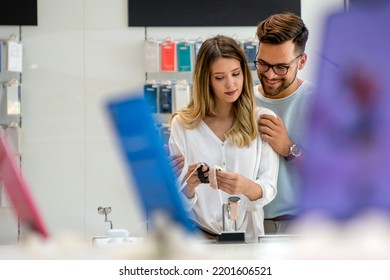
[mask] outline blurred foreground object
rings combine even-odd
[[[324,36],[322,59],[318,75],[318,90],[313,102],[309,130],[304,147],[308,147],[302,167],[304,184],[301,195],[303,214],[318,212],[329,218],[339,221],[346,221],[373,210],[390,214],[390,171],[388,167],[390,158],[390,83],[390,34],[385,30],[390,24],[390,5],[362,6],[349,12],[331,15],[328,19]]]
[[[295,223],[293,230],[305,233],[289,243],[289,259],[307,260],[311,259],[318,260],[390,260],[390,223],[389,214],[374,210],[365,212],[360,215],[343,222],[332,219],[329,216],[318,213],[307,214],[306,216]]]
[[[302,162],[303,184],[300,196],[302,209],[301,218],[294,225],[293,231],[303,234],[292,246],[296,248],[291,258],[300,259],[360,259],[390,259],[390,171],[388,167],[390,158],[390,57],[389,53],[390,35],[385,29],[390,25],[390,5],[383,2],[379,5],[370,4],[356,7],[347,13],[337,13],[330,16],[327,21],[323,42],[322,59],[318,74],[317,89],[311,108],[308,132],[305,139],[305,155]]]
[[[11,202],[23,232],[26,229],[27,234],[31,232],[38,234],[44,238],[48,238],[49,234],[40,212],[39,211],[35,201],[25,180],[22,175],[21,170],[15,159],[15,153],[12,145],[8,141],[2,128],[0,128],[0,181],[4,185],[7,196]]]
[[[185,211],[183,203],[180,198],[172,170],[163,147],[163,143],[158,134],[148,107],[147,103],[141,95],[137,95],[127,96],[123,98],[110,101],[107,106],[119,143],[122,154],[129,172],[133,179],[146,217],[150,219],[150,224],[152,231],[155,224],[153,218],[158,211],[165,215],[173,221],[182,226],[187,232],[191,233],[195,230]]]
[[[89,241],[87,242],[79,236],[69,232],[63,232],[47,240],[43,240],[40,236],[32,234],[28,236],[15,246],[4,246],[0,247],[0,260],[228,260],[273,259],[286,259],[289,255],[289,250],[284,245],[274,244],[227,244],[223,245],[215,243],[203,243],[198,240],[195,235],[189,236],[185,229],[179,224],[175,222],[169,217],[160,212],[156,212],[153,218],[154,224],[154,229],[149,233],[147,238],[143,240],[139,239],[129,239],[128,242],[110,242],[94,245]]]

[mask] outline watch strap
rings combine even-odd
[[[297,157],[295,156],[291,153],[290,153],[284,158],[288,161],[290,161],[295,159]]]

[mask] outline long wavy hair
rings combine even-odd
[[[243,89],[241,94],[237,100],[233,103],[234,119],[231,127],[225,134],[226,139],[236,146],[240,147],[249,146],[252,140],[256,137],[258,133],[255,112],[255,104],[252,78],[249,66],[242,48],[237,41],[232,38],[222,35],[218,35],[205,41],[199,50],[196,60],[192,84],[192,99],[186,107],[173,114],[171,120],[174,116],[178,116],[178,120],[186,129],[193,129],[197,127],[202,119],[206,116],[215,116],[215,96],[210,82],[211,76],[211,66],[214,61],[219,58],[232,58],[237,59],[240,63],[244,79]]]

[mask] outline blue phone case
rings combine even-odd
[[[158,85],[156,84],[145,84],[144,87],[144,96],[146,101],[149,106],[149,109],[151,113],[157,113],[158,103],[158,98],[157,100],[158,94]]]

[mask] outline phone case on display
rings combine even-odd
[[[4,41],[0,40],[0,74],[3,70],[3,47]]]
[[[187,42],[179,42],[177,45],[177,67],[179,72],[191,72],[191,44]]]
[[[246,57],[248,61],[249,66],[251,70],[256,70],[254,63],[255,58],[256,60],[257,50],[257,43],[253,41],[247,41],[243,43],[243,47]]]
[[[161,86],[160,84],[159,99],[159,112],[162,113],[168,113],[168,114],[172,113],[172,85],[168,84],[162,84]]]
[[[6,42],[6,54],[7,52],[6,61],[6,70],[11,72],[15,72],[22,73],[23,59],[23,47],[21,42],[17,41],[17,40],[18,39],[14,38],[7,41]]]
[[[159,44],[155,39],[151,38],[145,42],[144,48],[145,62],[146,72],[149,73],[159,72],[160,69],[159,64]]]
[[[189,103],[190,99],[190,87],[186,80],[181,80],[183,81],[177,81],[173,88],[174,98],[174,111],[176,111],[184,107]]]
[[[153,113],[157,113],[158,103],[158,91],[159,85],[156,83],[151,83],[149,84],[145,84],[144,87],[144,96],[146,101],[149,106],[150,112]]]
[[[194,43],[194,49],[195,59],[197,56],[200,48],[203,43],[203,41],[199,40],[195,42]]]
[[[172,41],[165,41],[161,43],[161,71],[175,71],[176,69],[176,43]]]
[[[21,93],[21,86],[18,84],[12,84],[8,85],[5,85],[5,90],[7,101],[7,115],[20,115],[21,113],[21,99],[20,101]]]

